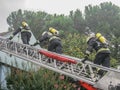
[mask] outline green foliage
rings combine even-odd
[[[111,40],[110,47],[111,45],[110,49],[112,50],[110,51],[115,53],[111,53],[113,54],[111,56],[118,60],[119,63],[120,61],[120,37],[118,38],[117,38],[114,36]]]
[[[49,70],[42,68],[39,71],[35,72],[31,72],[29,73],[23,72],[19,70],[15,70],[13,74],[14,75],[11,75],[7,78],[8,82],[8,89],[11,90],[75,90],[77,88],[75,84],[70,82],[70,80],[69,82],[70,78],[66,77],[63,75],[59,75],[59,74]]]
[[[120,14],[120,9],[119,7],[115,5],[110,2],[105,2],[107,3],[102,3],[98,6],[90,6],[92,5],[86,6],[85,11],[85,15],[86,25],[87,25],[93,29],[93,31],[97,32],[101,32],[105,34],[105,35],[109,35],[110,32],[114,33],[113,34],[118,36],[116,32],[115,33],[115,29],[117,32],[120,32],[119,30],[120,26],[119,25],[120,17],[119,12]]]
[[[70,16],[74,23],[73,23],[75,30],[81,33],[83,33],[83,31],[85,27],[85,21],[83,17],[82,12],[78,9],[74,12],[72,12],[74,13],[70,15],[72,16]]]
[[[86,44],[86,40],[85,36],[75,33],[73,34],[69,33],[65,34],[68,36],[66,38],[62,40],[64,53],[72,56],[80,58],[84,56],[84,52],[86,48],[85,42]]]
[[[117,68],[118,64],[118,61],[115,59],[111,57],[111,62],[110,60],[111,66],[112,67]]]

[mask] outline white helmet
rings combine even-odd
[[[95,37],[95,33],[91,32],[89,33],[89,37]]]
[[[87,42],[93,37],[95,37],[95,33],[91,32],[90,34],[89,32],[86,42]]]

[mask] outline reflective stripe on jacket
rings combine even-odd
[[[22,29],[21,32],[31,32],[31,30]]]
[[[100,48],[97,52],[97,54],[100,53],[111,53],[109,48]]]
[[[60,38],[56,36],[52,36],[49,40],[50,41],[54,39],[62,40]]]

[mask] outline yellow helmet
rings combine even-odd
[[[28,26],[28,25],[24,20],[22,23],[23,28],[24,27]]]
[[[59,33],[59,31],[51,27],[49,28],[49,32],[50,32],[54,35],[58,35]]]
[[[101,33],[96,33],[96,38],[98,38],[102,36]]]
[[[51,31],[53,28],[54,27],[49,27],[49,31]]]

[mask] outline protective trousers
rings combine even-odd
[[[110,66],[110,53],[98,53],[95,58],[94,63],[100,65],[104,66],[109,68]],[[104,71],[100,69],[98,72],[98,74],[102,76],[104,73]]]
[[[29,42],[31,37],[31,33],[29,32],[21,32],[21,37],[23,44],[28,44],[29,46]]]
[[[61,54],[62,53],[62,49],[61,40],[57,39],[53,39],[55,40],[51,40],[49,46],[48,47],[48,51],[56,52],[57,53]]]

